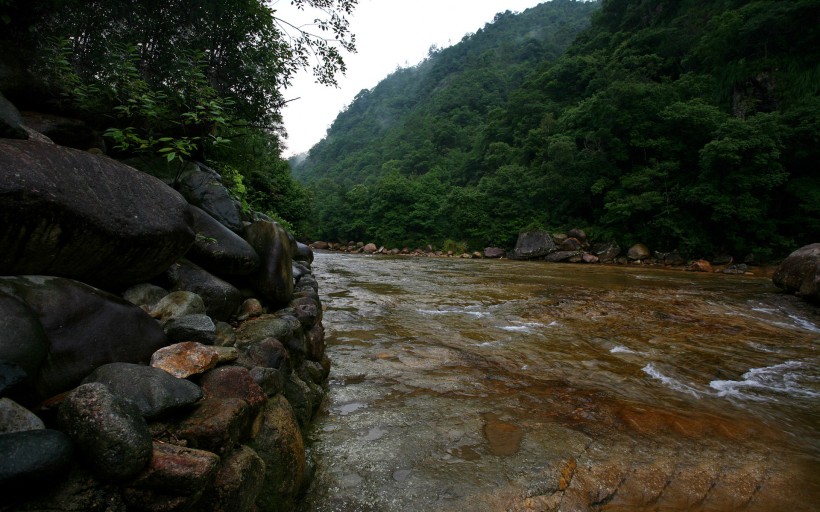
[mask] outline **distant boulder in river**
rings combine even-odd
[[[807,300],[818,302],[820,298],[820,242],[802,247],[791,253],[779,266],[772,277],[773,283],[778,287],[790,293],[795,293]]]
[[[508,256],[513,259],[532,259],[542,257],[552,252],[557,250],[557,246],[548,232],[541,230],[535,230],[520,233],[514,249]]]

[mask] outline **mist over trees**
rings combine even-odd
[[[722,253],[766,259],[812,241],[820,231],[820,174],[815,172],[820,150],[820,35],[820,4],[814,0],[775,1],[605,0],[600,3],[554,0],[517,14],[508,11],[449,49],[432,49],[427,59],[415,67],[398,70],[371,90],[362,90],[303,161],[294,166],[294,175],[309,187],[314,197],[314,214],[304,229],[311,237],[332,240],[369,240],[395,246],[456,241],[477,249],[488,245],[512,246],[520,230],[535,226],[556,230],[582,227],[594,237],[623,243],[650,242],[657,250],[676,250],[697,257]]]

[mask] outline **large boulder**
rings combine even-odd
[[[188,250],[194,239],[188,206],[180,195],[155,178],[108,158],[72,149],[20,140],[0,139],[0,248],[0,275],[43,274],[74,278],[104,288],[117,288],[147,281],[159,274]]]
[[[537,230],[519,233],[515,248],[509,256],[513,259],[532,259],[545,256],[551,252],[556,251],[557,247],[550,234],[542,230]]]
[[[295,509],[295,500],[301,490],[305,476],[306,469],[305,446],[297,420],[289,403],[282,395],[276,395],[269,400],[263,413],[264,417],[261,430],[250,445],[265,463],[264,487],[265,491],[260,494],[256,506],[260,512]]]
[[[0,434],[0,490],[4,495],[4,505],[8,504],[9,499],[20,487],[27,488],[29,484],[37,482],[41,485],[64,473],[70,464],[73,453],[73,444],[68,436],[58,430],[38,429]]]
[[[191,166],[178,177],[177,184],[179,192],[187,199],[189,203],[202,209],[224,226],[237,233],[241,233],[244,227],[238,207],[231,197],[229,191],[224,187],[218,174],[208,169],[203,171],[199,166]]]
[[[129,511],[142,512],[208,510],[209,509],[195,507],[204,493],[208,491],[214,475],[220,462],[219,456],[207,451],[181,447],[170,444],[154,442],[151,461],[144,471],[123,486],[123,496]]]
[[[254,271],[259,265],[259,257],[252,247],[242,238],[199,208],[191,206],[193,225],[196,234],[196,238],[187,256],[191,260],[209,271],[218,275],[247,275]]]
[[[788,292],[797,294],[807,300],[814,301],[820,301],[820,242],[802,247],[791,253],[779,266],[773,275],[772,280],[776,286]]]
[[[24,402],[41,400],[70,389],[100,365],[113,362],[147,363],[154,352],[167,344],[167,339],[159,324],[140,308],[121,298],[79,282],[63,278],[38,276],[0,277],[0,292],[16,297],[32,311],[43,330],[49,347],[31,386],[26,386]],[[31,354],[25,353],[20,361],[28,367]],[[37,338],[33,332],[31,340]]]
[[[290,300],[294,290],[292,263],[295,243],[284,229],[279,224],[265,221],[256,221],[245,229],[245,238],[260,256],[261,262],[259,270],[251,276],[251,286],[265,299],[277,307],[284,307]]]
[[[641,243],[637,243],[630,247],[627,252],[627,258],[634,261],[637,260],[643,260],[651,257],[651,253],[647,246]]]
[[[24,378],[29,377],[29,381],[37,374],[46,356],[48,348],[48,340],[46,334],[35,313],[25,302],[10,294],[0,291],[0,361],[13,364],[25,373]],[[12,382],[3,382],[0,386],[0,393],[6,387],[12,387]]]
[[[242,301],[242,295],[239,289],[226,281],[217,277],[189,261],[181,260],[168,268],[165,275],[170,282],[172,291],[187,291],[192,292],[200,296],[204,303],[207,315],[216,320],[226,321],[237,311]]]
[[[0,92],[0,137],[4,138],[25,139],[29,138],[23,126],[22,118],[18,110]]]
[[[105,480],[120,481],[134,476],[145,468],[151,460],[153,448],[152,438],[147,425],[138,408],[131,401],[113,394],[103,383],[88,383],[80,386],[70,393],[60,406],[58,418],[61,429],[69,435],[77,447],[83,459],[97,476]]]
[[[168,411],[191,405],[203,397],[202,389],[191,381],[175,377],[166,371],[159,368],[129,363],[111,363],[99,367],[86,378],[83,383],[97,382],[106,385],[110,391],[114,394],[127,399],[136,405],[142,415],[149,418],[158,416]]]

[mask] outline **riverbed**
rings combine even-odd
[[[518,261],[397,257],[318,253],[312,267],[320,283],[328,355],[332,362],[329,399],[307,436],[316,474],[301,511],[710,510],[816,510],[820,497],[820,310],[777,290],[768,278],[696,273],[637,266],[568,265]]]

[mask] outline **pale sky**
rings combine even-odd
[[[433,44],[441,48],[458,43],[465,34],[475,32],[493,19],[496,13],[505,11],[520,12],[541,3],[546,0],[360,0],[352,16],[348,17],[351,31],[356,35],[357,54],[343,54],[348,69],[345,76],[337,76],[339,88],[315,84],[311,73],[307,72],[297,77],[291,87],[284,92],[285,99],[300,98],[288,103],[283,110],[283,119],[288,135],[286,157],[307,151],[323,138],[335,118],[362,89],[371,89],[398,67],[411,67],[423,60]],[[288,1],[280,0],[274,4],[278,17],[287,18]]]

